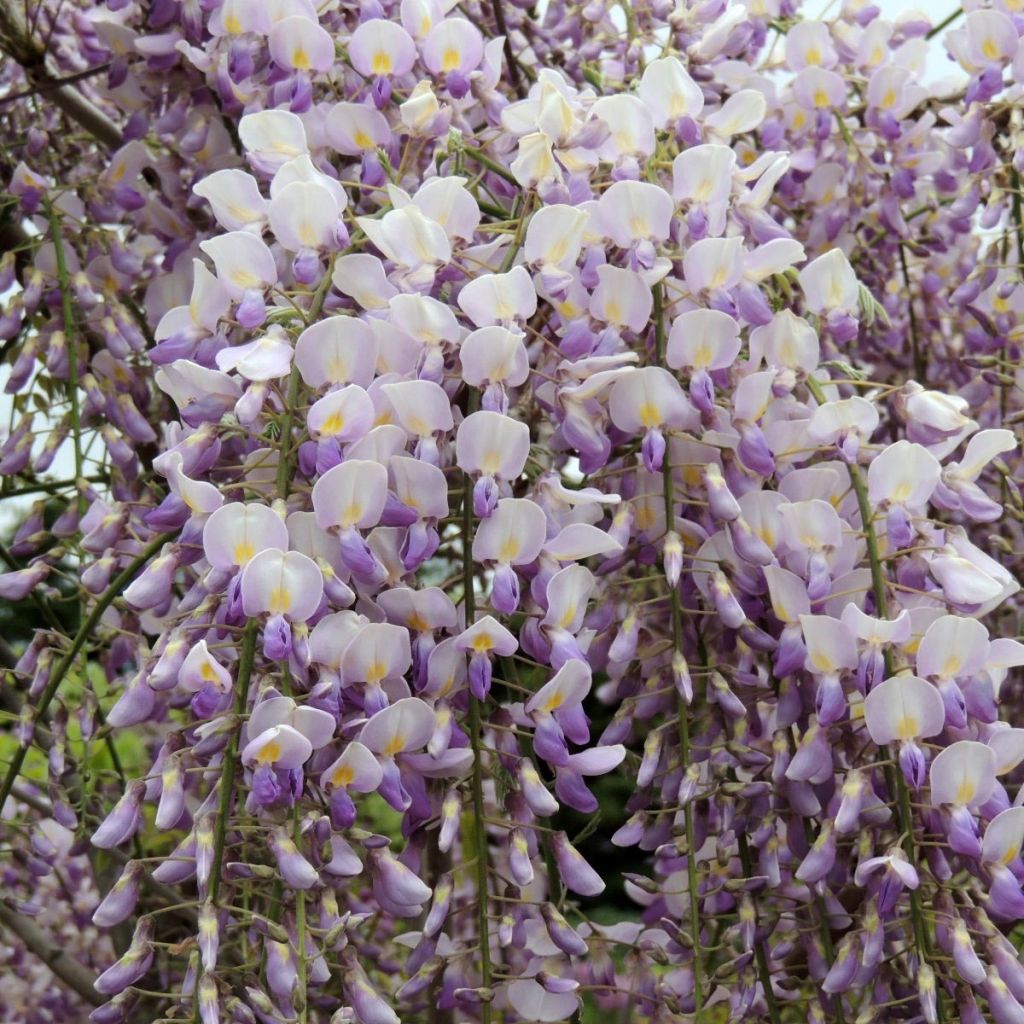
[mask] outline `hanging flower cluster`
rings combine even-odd
[[[618,1012],[640,1021],[1024,1021],[1024,969],[1009,933],[1024,917],[1024,824],[1021,606],[1024,265],[1024,17],[1009,0],[968,3],[942,26],[847,1],[831,21],[805,19],[790,0],[608,3],[273,2],[41,4],[34,19],[0,0],[2,106],[14,142],[0,224],[14,242],[0,266],[11,425],[0,445],[3,496],[32,495],[3,554],[0,595],[32,602],[38,628],[9,658],[0,804],[11,862],[0,922],[19,941],[18,976],[34,986],[33,953],[70,991],[23,1010],[24,1021],[89,1019],[394,1024],[400,1021],[559,1022]],[[111,944],[49,959],[37,887],[57,880]],[[960,75],[949,87],[926,85],[928,63],[943,44]]]

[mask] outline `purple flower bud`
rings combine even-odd
[[[565,953],[572,956],[581,956],[586,955],[588,948],[587,944],[572,927],[562,914],[552,905],[548,903],[541,903],[540,912],[551,941]]]
[[[129,861],[119,879],[97,907],[92,916],[92,922],[101,928],[110,928],[129,918],[134,910],[140,894],[140,882],[143,872],[143,865],[137,861]]]
[[[319,879],[316,871],[307,859],[301,854],[293,841],[280,829],[276,829],[271,832],[268,843],[277,863],[282,878],[287,886],[293,889],[306,890],[317,884]]]
[[[148,972],[154,957],[151,941],[153,937],[154,929],[152,918],[143,916],[137,923],[130,946],[122,957],[95,980],[95,990],[105,995],[114,995],[135,984]]]
[[[589,896],[596,895],[604,890],[606,884],[577,850],[571,845],[565,832],[555,832],[551,839],[552,852],[562,881],[569,890],[576,893]]]
[[[509,615],[515,612],[518,608],[520,597],[519,579],[517,574],[510,564],[499,564],[494,571],[490,601],[495,610],[503,614]]]
[[[290,657],[292,650],[292,631],[290,625],[282,614],[272,615],[264,627],[263,638],[263,652],[268,659],[274,661],[283,661]]]
[[[479,518],[488,518],[496,508],[501,494],[498,485],[493,476],[485,475],[476,480],[473,490],[473,512]]]
[[[373,988],[365,974],[360,968],[354,966],[344,974],[342,983],[346,996],[354,1011],[358,1024],[400,1024],[400,1019],[385,999]]]
[[[144,782],[136,780],[130,783],[127,790],[101,824],[91,838],[92,845],[100,849],[113,849],[129,839],[136,831],[141,821],[141,807],[146,787]]]
[[[461,801],[457,790],[451,789],[446,793],[441,805],[441,821],[438,838],[439,849],[443,852],[449,851],[459,833],[461,821]]]
[[[645,434],[641,445],[643,462],[648,472],[660,472],[666,449],[666,443],[662,432],[656,428],[651,428]]]
[[[848,934],[843,938],[836,953],[835,960],[821,984],[824,991],[830,994],[839,994],[847,991],[852,985],[860,967],[860,962],[858,945],[858,938],[856,934]]]
[[[367,578],[373,577],[381,568],[380,563],[361,534],[354,528],[350,527],[340,531],[339,536],[342,560],[347,568],[354,574]]]
[[[949,811],[947,834],[951,848],[956,852],[968,857],[977,858],[981,856],[981,846],[976,821],[970,810],[964,806],[953,806]]]

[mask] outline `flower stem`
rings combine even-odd
[[[696,834],[692,799],[684,808],[684,826],[687,845],[687,868],[689,907],[689,926],[693,941],[694,1023],[700,1024],[704,997],[702,957],[700,933],[701,925],[696,858]],[[689,710],[681,694],[677,704],[677,729],[681,771],[686,772],[690,758]],[[659,284],[653,287],[656,357],[659,366],[664,362],[665,342],[663,287]],[[666,533],[674,528],[675,511],[674,488],[671,459],[667,450],[662,465]],[[672,586],[670,595],[673,650],[682,652],[682,612],[678,586]]]
[[[469,715],[470,741],[474,756],[471,783],[474,818],[475,864],[481,983],[484,988],[490,988],[492,977],[490,950],[488,910],[488,868],[486,827],[484,817],[481,701],[470,691],[469,698]],[[463,579],[465,620],[467,628],[475,621],[474,569],[472,554],[473,532],[473,482],[469,474],[464,474],[463,483],[462,514]],[[492,1017],[490,1003],[486,1001],[481,1004],[481,1024],[490,1024]],[[467,403],[467,416],[476,409],[478,396],[475,389],[469,389]]]
[[[873,512],[864,475],[857,463],[847,463],[848,475],[855,494],[862,522],[870,567],[876,615],[888,619],[887,585],[877,537],[873,522]],[[917,869],[918,859],[913,830],[913,816],[907,785],[901,771],[896,770],[890,760],[888,748],[884,745],[879,747],[881,759],[888,762],[883,769],[890,792],[896,794],[899,826],[903,836],[902,846],[910,863]],[[909,892],[911,918],[918,954],[922,961],[931,960],[930,941],[923,914],[918,889]],[[808,375],[807,386],[818,403],[823,405],[827,400],[819,382]],[[890,651],[886,650],[883,655],[887,678],[895,673]],[[937,1001],[937,1017],[941,1023],[944,1019],[941,996]]]
[[[964,10],[962,6],[958,7],[937,24],[928,31],[925,37],[926,40],[930,40],[940,33],[962,15]]]
[[[45,206],[53,242],[58,283],[61,297],[63,326],[68,357],[68,385],[76,483],[78,513],[80,517],[85,511],[85,495],[77,485],[79,480],[84,476],[84,462],[81,438],[81,417],[79,387],[78,349],[75,337],[75,328],[70,283],[59,217],[50,201],[46,199]]]
[[[764,940],[757,937],[756,932],[759,926],[755,905],[755,934],[754,947],[755,959],[770,1019],[775,1024],[781,1024],[780,1010],[771,983],[771,975],[766,953]],[[738,847],[741,863],[745,877],[749,879],[753,877],[753,869],[747,837],[745,831],[740,830],[738,834]]]
[[[209,888],[209,901],[216,905],[219,890],[221,871],[226,841],[227,822],[230,815],[240,733],[242,727],[241,718],[245,713],[255,653],[258,620],[252,617],[247,622],[242,638],[237,679],[235,683],[235,713],[239,720],[228,741],[223,760],[217,816]]]
[[[306,946],[306,910],[305,891],[296,889],[295,898],[296,956],[298,980],[298,990],[301,994],[301,1001],[298,1014],[298,1024],[307,1024],[307,1001],[306,997],[307,981]],[[296,803],[294,818],[293,840],[298,845],[301,835],[299,810]]]

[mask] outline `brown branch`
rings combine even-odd
[[[104,1005],[106,998],[96,991],[93,975],[30,920],[18,914],[5,903],[0,902],[0,923],[16,936],[29,951],[49,967],[55,976],[73,990],[84,1000],[94,1006]]]
[[[121,131],[110,118],[72,86],[61,82],[49,68],[46,51],[32,37],[14,0],[0,0],[0,50],[21,66],[30,84],[38,91],[45,92],[64,113],[88,132],[98,141],[110,149],[120,147],[124,141]]]
[[[108,61],[100,65],[57,79],[51,79],[45,84],[39,85],[0,97],[0,107],[20,99],[36,95],[45,95],[55,90],[95,76],[109,70],[112,63]]]

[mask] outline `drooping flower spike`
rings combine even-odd
[[[629,1014],[651,1021],[714,1018],[1024,1020],[1024,972],[1009,937],[1023,916],[1020,766],[1021,421],[1020,128],[1024,28],[1007,0],[968,4],[934,31],[929,16],[861,4],[642,5],[625,15],[592,3],[451,5],[447,0],[109,5],[39,2],[48,66],[41,70],[16,23],[0,79],[10,158],[1,188],[0,327],[13,418],[0,429],[0,473],[11,526],[0,589],[9,603],[0,795],[5,870],[3,1000],[33,1024],[85,1018],[112,1024],[134,1017],[381,1023],[442,1017],[484,1024]],[[89,869],[80,842],[131,859],[109,881]],[[934,84],[929,70],[946,49],[953,84]]]

